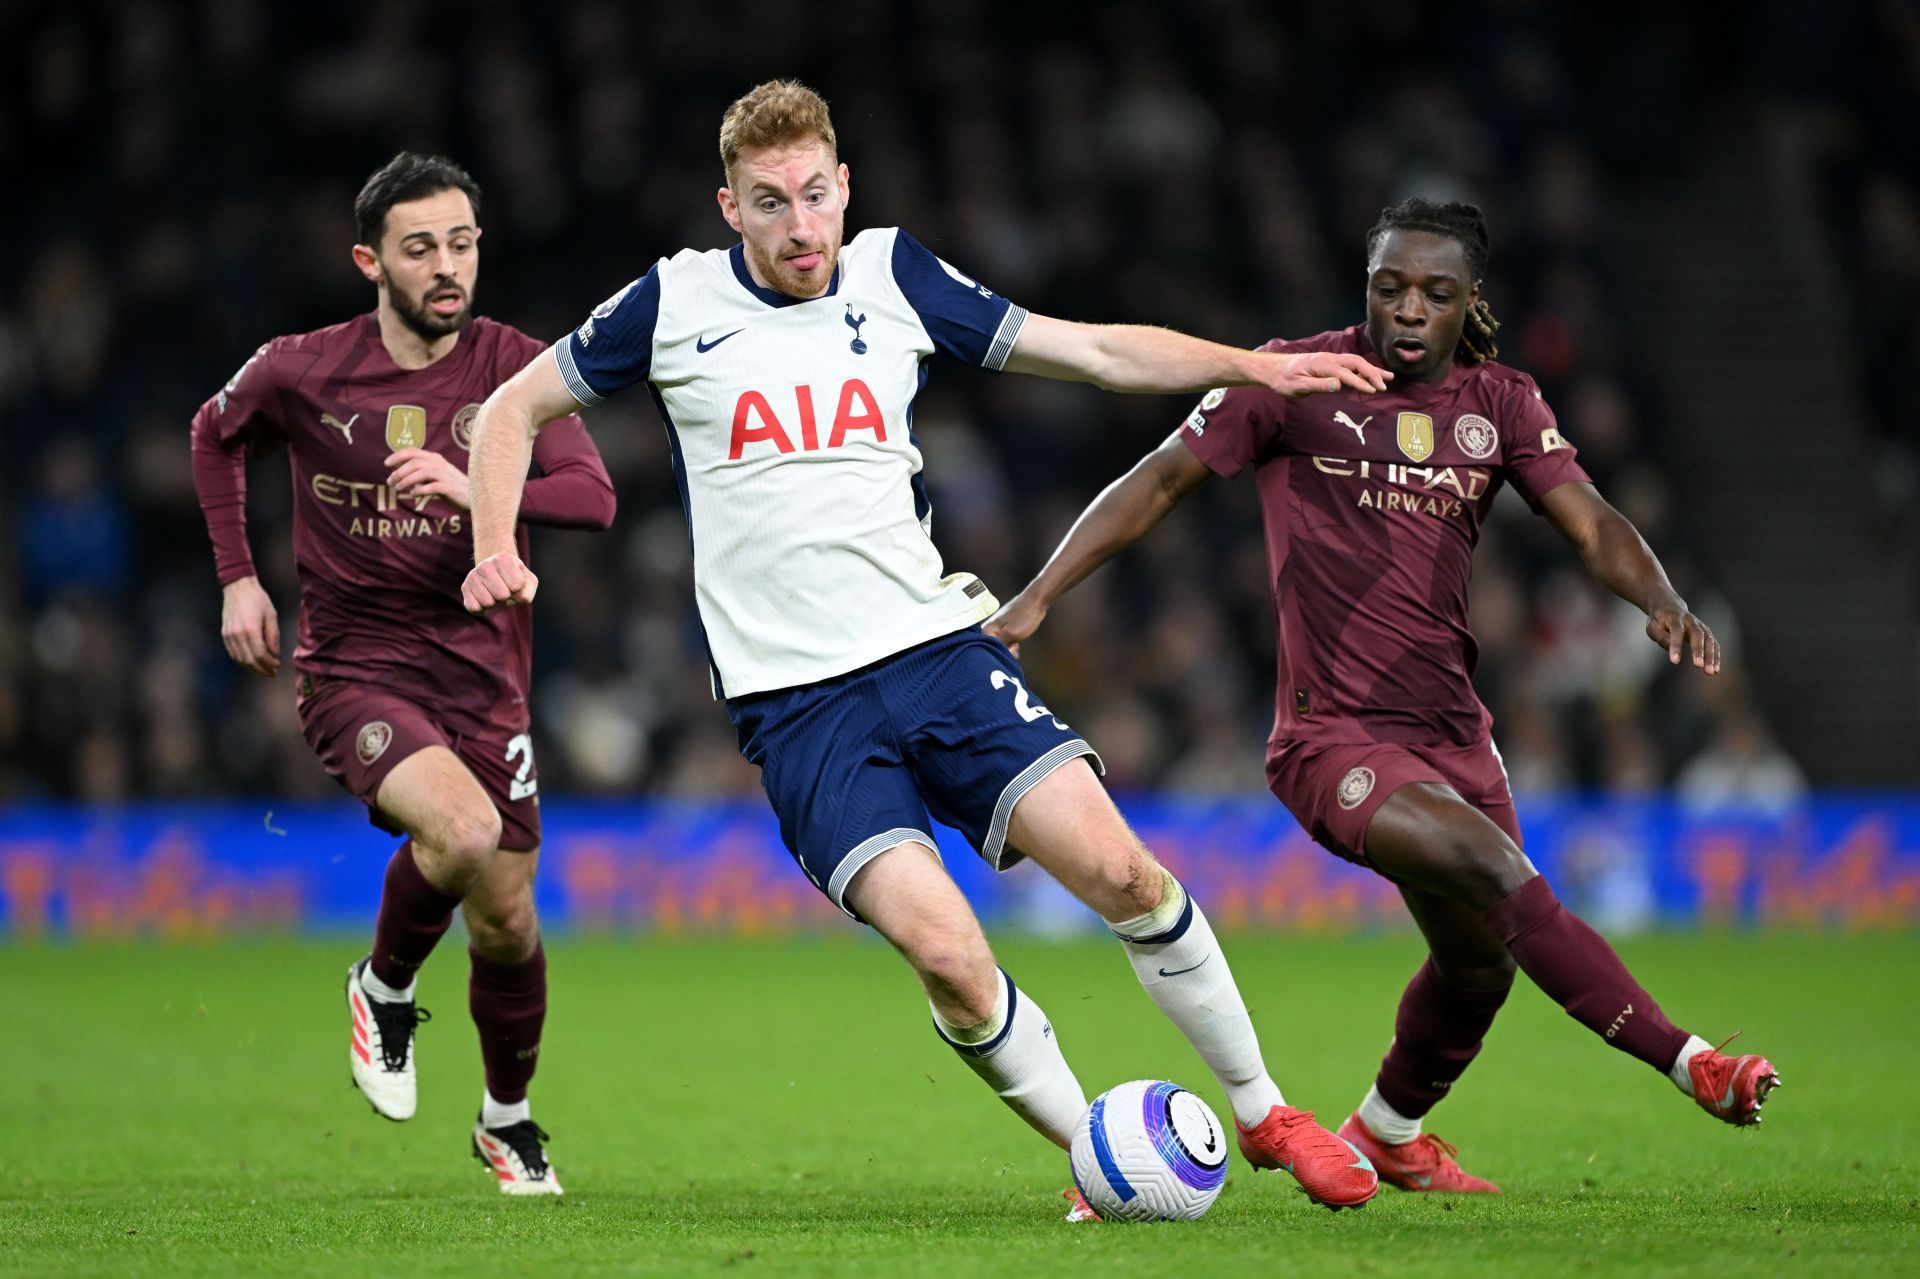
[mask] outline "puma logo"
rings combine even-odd
[[[351,431],[360,414],[356,413],[350,418],[343,422],[331,413],[323,413],[320,418],[322,424],[340,431],[346,444],[351,445],[352,441]]]
[[[1334,416],[1336,422],[1355,431],[1361,446],[1365,445],[1364,434],[1364,428],[1371,420],[1372,415],[1358,422],[1353,421],[1345,411],[1337,411]]]

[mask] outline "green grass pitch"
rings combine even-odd
[[[0,946],[0,1021],[6,1090],[0,1105],[0,1272],[75,1275],[307,1274],[1148,1275],[1809,1275],[1920,1273],[1920,1118],[1913,1067],[1920,1054],[1920,937],[1660,936],[1627,942],[1622,951],[1676,1019],[1712,1037],[1740,1029],[1787,1077],[1758,1132],[1715,1124],[1648,1069],[1602,1046],[1522,981],[1476,1066],[1432,1123],[1504,1197],[1444,1200],[1385,1191],[1362,1213],[1316,1210],[1279,1174],[1252,1174],[1237,1158],[1216,1209],[1197,1224],[1065,1226],[1066,1160],[1003,1109],[935,1038],[908,973],[882,945],[850,935],[798,941],[555,940],[552,1006],[534,1100],[568,1191],[564,1201],[506,1201],[466,1150],[481,1083],[458,938],[450,938],[422,977],[421,1110],[407,1125],[380,1121],[349,1087],[341,981],[356,942],[263,942],[174,947]],[[1288,1096],[1336,1125],[1368,1085],[1419,946],[1412,933],[1356,939],[1228,938],[1271,1065]],[[1093,941],[1003,943],[1001,959],[1045,1007],[1090,1092],[1133,1077],[1172,1077],[1227,1110],[1206,1071],[1141,994],[1115,945]]]

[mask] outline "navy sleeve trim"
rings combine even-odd
[[[890,264],[895,284],[917,316],[936,349],[965,362],[998,370],[1005,362],[1026,312],[940,259],[903,230],[896,230]]]
[[[559,371],[569,391],[584,408],[601,403],[604,397],[594,392],[581,375],[571,348],[575,337],[571,336],[552,348]]]
[[[660,273],[657,265],[593,309],[588,318],[555,348],[557,365],[571,394],[584,406],[590,406],[649,378],[661,297]]]
[[[982,362],[983,366],[997,372],[1003,370],[1007,359],[1011,356],[1019,334],[1030,314],[1026,308],[1016,305],[1010,305]]]

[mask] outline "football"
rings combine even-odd
[[[1079,1120],[1071,1145],[1070,1160],[1073,1179],[1090,1206],[1105,1220],[1145,1221],[1194,1219],[1203,1215],[1217,1198],[1226,1176],[1228,1135],[1213,1112],[1201,1098],[1172,1082],[1141,1080],[1118,1085],[1097,1098]]]

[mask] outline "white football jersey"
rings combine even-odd
[[[845,244],[827,292],[801,301],[754,284],[741,249],[678,252],[609,299],[553,351],[566,385],[583,406],[647,380],[666,425],[692,543],[697,602],[714,669],[715,695],[724,698],[819,682],[986,619],[999,605],[982,581],[967,573],[946,574],[930,536],[931,518],[912,421],[913,402],[936,350],[996,371],[1004,365],[1028,313],[956,271],[901,230],[874,228]]]

